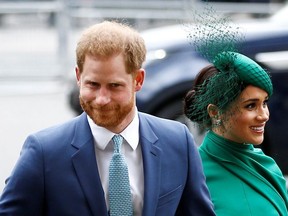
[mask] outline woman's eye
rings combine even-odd
[[[252,104],[249,104],[245,107],[248,109],[253,109],[255,107],[255,103],[250,103]]]
[[[263,106],[266,107],[268,104],[269,100],[268,99],[263,102]]]

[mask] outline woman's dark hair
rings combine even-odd
[[[209,65],[200,70],[200,71],[195,78],[193,84],[192,89],[189,91],[187,93],[184,99],[184,114],[192,121],[199,123],[198,121],[199,117],[197,113],[192,111],[191,108],[195,103],[195,95],[197,91],[197,86],[203,85],[205,81],[205,84],[206,86],[209,81],[209,79],[218,73],[220,71],[213,65]]]

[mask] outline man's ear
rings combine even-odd
[[[141,69],[137,70],[135,77],[135,91],[139,91],[142,87],[144,82],[145,75],[145,71],[144,69]]]
[[[220,115],[219,109],[216,105],[212,104],[209,104],[207,107],[207,111],[211,119],[212,118],[218,118],[216,117]]]
[[[77,85],[79,86],[80,84],[80,80],[81,74],[78,66],[75,66],[75,73],[77,81]]]

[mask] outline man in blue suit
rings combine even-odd
[[[146,53],[144,42],[138,33],[126,25],[115,22],[104,21],[89,28],[82,34],[76,48],[77,61],[76,72],[77,81],[80,91],[80,102],[84,112],[79,116],[66,123],[46,129],[31,135],[26,139],[19,159],[8,180],[0,200],[0,215],[38,216],[45,215],[53,216],[124,215],[162,216],[179,215],[185,216],[189,215],[206,216],[215,215],[206,184],[201,162],[192,137],[186,126],[177,122],[162,119],[138,112],[135,103],[136,92],[140,90],[143,84],[145,71],[142,67]],[[128,167],[129,195],[133,213],[125,214],[113,212],[110,207],[115,204],[110,203],[109,168],[113,152],[112,137],[116,134],[121,135],[124,141],[120,150]]]

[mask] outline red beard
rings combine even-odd
[[[93,121],[93,122],[99,126],[107,128],[115,127],[121,124],[123,121],[128,115],[132,110],[134,106],[134,102],[133,98],[125,105],[116,104],[112,105],[99,106],[95,106],[90,102],[86,102],[80,97],[80,103],[82,107],[82,108]]]

